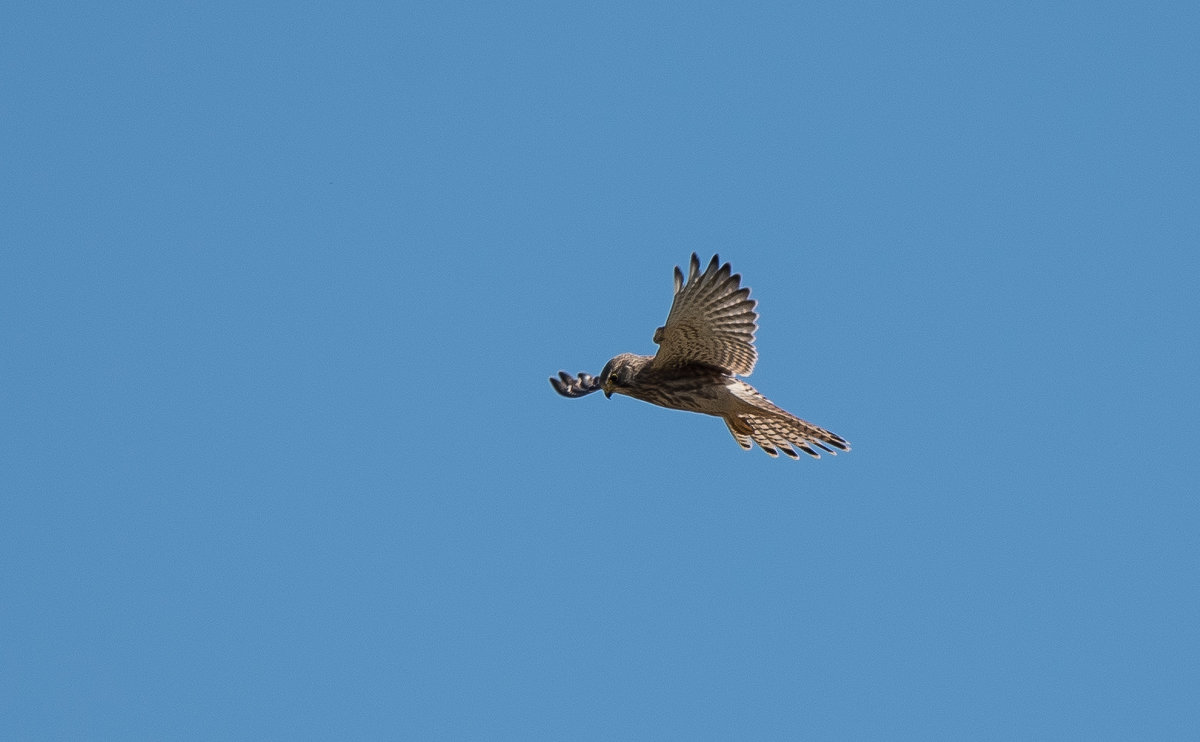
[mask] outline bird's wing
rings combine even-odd
[[[601,389],[601,386],[598,379],[585,372],[580,372],[577,377],[573,377],[564,371],[560,371],[557,378],[550,376],[549,380],[553,387],[560,395],[571,398],[576,398],[585,396]]]
[[[750,288],[740,288],[740,275],[731,273],[730,264],[719,265],[719,258],[714,255],[706,270],[701,274],[698,256],[693,252],[686,284],[681,269],[676,266],[674,276],[675,292],[673,302],[665,325],[657,329],[653,339],[660,347],[651,365],[658,369],[677,367],[693,363],[705,364],[734,374],[748,375],[752,372],[757,356],[753,343],[757,319],[756,302],[749,298]]]

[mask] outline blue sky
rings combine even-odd
[[[0,737],[14,739],[1195,739],[1200,730],[1200,554],[1196,451],[1200,257],[1200,14],[1192,3],[836,4],[118,4],[8,8],[0,25],[2,208],[0,215],[0,473]],[[720,421],[619,398],[560,399],[545,381],[556,370],[596,372],[616,352],[647,352],[671,302],[671,269],[693,253],[730,260],[760,303],[759,365],[750,380],[778,404],[851,440],[851,454],[796,462],[740,451]]]

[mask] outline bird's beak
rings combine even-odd
[[[603,391],[604,395],[607,399],[611,399],[612,393],[613,392],[609,389],[604,389]]]

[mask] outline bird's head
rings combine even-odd
[[[600,374],[599,381],[602,390],[608,399],[615,393],[625,393],[625,389],[632,385],[634,373],[650,358],[628,353],[624,353],[613,358],[605,366]]]

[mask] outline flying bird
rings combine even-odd
[[[771,402],[738,376],[750,376],[758,358],[753,339],[757,328],[756,301],[749,298],[750,288],[740,288],[741,275],[732,273],[730,263],[721,264],[716,254],[702,273],[698,256],[693,252],[686,281],[679,267],[674,270],[674,299],[665,325],[656,329],[653,340],[660,348],[654,357],[623,353],[609,360],[598,377],[582,372],[574,377],[563,371],[549,380],[556,392],[571,399],[602,391],[608,399],[616,392],[660,406],[721,417],[740,447],[749,450],[754,442],[773,458],[781,452],[794,459],[799,458],[796,449],[819,459],[818,448],[831,454],[850,450],[849,443],[838,435],[796,417]]]

